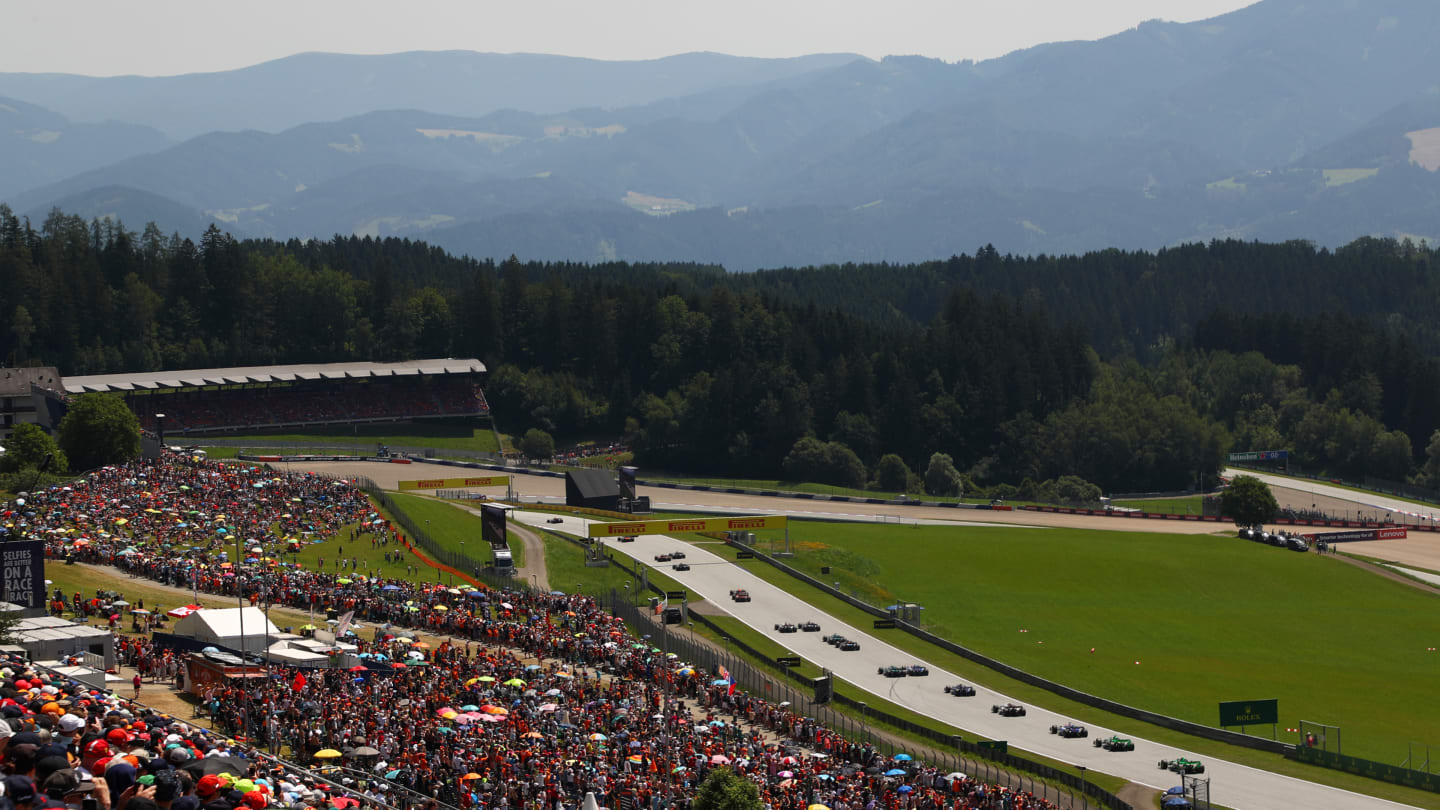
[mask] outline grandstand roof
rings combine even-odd
[[[73,393],[174,389],[214,385],[238,385],[248,383],[280,381],[365,379],[398,376],[437,375],[481,373],[487,371],[485,365],[475,358],[461,359],[446,358],[388,363],[353,362],[181,370],[64,377],[62,383],[66,392]]]

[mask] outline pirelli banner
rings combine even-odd
[[[399,491],[488,487],[502,487],[510,485],[511,476],[502,475],[500,476],[485,476],[462,478],[427,479],[397,482]]]
[[[788,527],[788,517],[783,515],[769,516],[681,519],[600,523],[590,523],[588,531],[588,538],[600,538],[657,534],[669,534],[711,531],[723,532],[734,531],[751,531],[763,529],[784,529]]]

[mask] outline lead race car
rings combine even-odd
[[[1063,738],[1083,738],[1088,737],[1088,731],[1084,726],[1073,723],[1067,723],[1050,727],[1050,733],[1055,734]]]
[[[1097,739],[1092,742],[1094,747],[1102,748],[1107,751],[1116,752],[1134,751],[1134,742],[1127,738],[1122,738],[1117,735],[1113,735],[1105,740]]]
[[[913,664],[908,667],[908,673],[910,676],[917,677],[928,676],[929,672],[928,668],[919,664]]]
[[[730,590],[730,597],[733,601],[740,602],[751,602],[751,597],[745,589]]]
[[[1012,703],[1008,703],[1003,705],[992,705],[992,712],[1005,717],[1021,717],[1026,716],[1026,708],[1020,705]]]

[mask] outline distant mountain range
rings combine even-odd
[[[1152,22],[1099,41],[1048,44],[982,63],[826,55],[771,61],[695,53],[651,62],[602,62],[557,57],[446,52],[368,57],[308,54],[232,72],[151,79],[0,74],[0,173],[0,199],[37,219],[55,206],[88,216],[114,216],[137,228],[149,220],[189,235],[213,221],[243,236],[325,238],[335,233],[413,236],[471,255],[583,260],[656,259],[720,262],[733,269],[848,261],[908,261],[971,251],[987,242],[1016,253],[1067,253],[1107,247],[1148,248],[1208,238],[1307,239],[1331,246],[1365,235],[1440,237],[1440,140],[1440,5],[1428,0],[1264,0],[1245,9],[1195,24]]]

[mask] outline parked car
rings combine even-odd
[[[944,692],[956,696],[974,696],[976,693],[975,687],[965,684],[956,684],[944,687]]]

